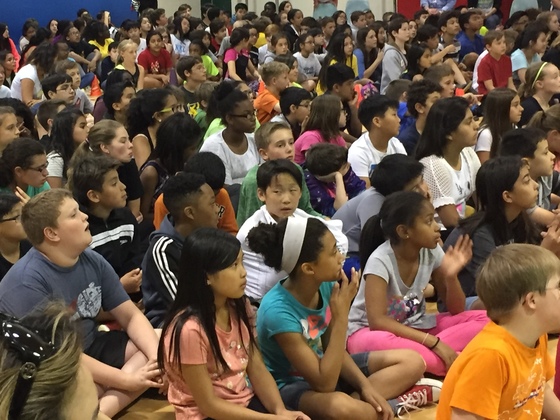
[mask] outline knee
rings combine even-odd
[[[393,352],[398,352],[399,362],[401,365],[406,366],[406,369],[410,377],[414,376],[420,379],[423,375],[426,369],[426,363],[420,353],[416,351],[407,349],[402,349],[400,350],[396,350]]]
[[[341,420],[346,419],[350,420],[367,419],[371,419],[375,418],[375,411],[372,406],[360,400],[355,399],[341,392],[334,392],[329,400],[329,402],[325,407],[325,414],[323,418],[330,420]]]

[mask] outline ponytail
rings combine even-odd
[[[359,246],[359,251],[360,267],[363,272],[368,259],[375,250],[386,240],[381,225],[381,219],[379,215],[373,215],[366,223],[362,229]]]

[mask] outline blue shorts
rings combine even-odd
[[[289,409],[294,410],[299,410],[299,404],[301,397],[305,392],[312,391],[311,387],[305,380],[300,380],[287,384],[280,389],[280,394],[285,406]],[[368,368],[368,364],[369,352],[352,354],[351,357],[363,374],[367,377],[371,374]],[[339,379],[335,390],[346,394],[350,394],[357,391],[352,386],[342,379]]]

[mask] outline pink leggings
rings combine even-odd
[[[417,342],[397,336],[389,332],[383,331],[373,331],[366,327],[352,334],[347,340],[347,348],[350,354],[373,351],[396,349],[411,349],[417,351],[423,358],[427,366],[426,371],[438,376],[444,376],[446,372],[446,366],[436,353]],[[473,310],[454,315],[447,313],[436,314],[437,323],[436,327],[425,331],[440,338],[446,344],[456,351],[461,352],[472,339],[489,321],[485,310]]]

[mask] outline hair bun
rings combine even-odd
[[[223,81],[223,82],[219,84],[216,88],[214,92],[217,100],[223,100],[236,89],[236,84],[231,82],[232,81]]]

